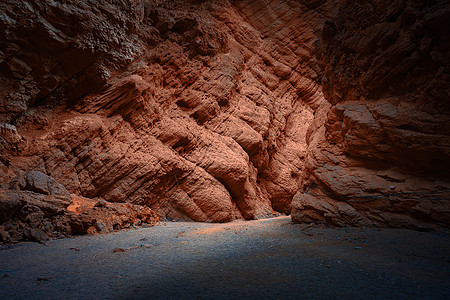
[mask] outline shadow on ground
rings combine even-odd
[[[219,224],[189,223],[169,223],[152,228],[113,233],[108,235],[86,236],[70,239],[52,241],[46,246],[24,243],[13,249],[0,251],[0,287],[5,298],[128,299],[168,299],[172,298],[195,299],[213,299],[270,298],[325,299],[347,298],[358,299],[444,299],[450,297],[448,281],[450,273],[450,239],[446,233],[428,233],[405,230],[344,228],[336,229],[323,229],[290,224],[289,218],[283,217],[268,220]]]

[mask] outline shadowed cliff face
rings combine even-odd
[[[308,151],[306,167],[310,181],[294,199],[292,217],[296,222],[319,221],[342,225],[349,224],[356,225],[379,224],[397,227],[428,228],[428,222],[448,227],[450,198],[449,189],[450,142],[449,67],[449,28],[444,24],[449,16],[450,8],[439,1],[426,2],[408,1],[357,1],[342,4],[335,15],[324,23],[320,47],[321,83],[326,101],[316,112],[315,119],[307,132]]]
[[[63,4],[44,1],[15,2],[10,0],[0,4],[0,109],[1,189],[22,189],[15,182],[27,171],[39,171],[53,177],[73,195],[148,206],[162,217],[210,222],[224,222],[239,218],[253,219],[271,216],[276,212],[291,213],[295,222],[324,222],[336,225],[370,225],[420,228],[438,225],[448,226],[450,203],[448,169],[450,165],[449,144],[448,25],[449,7],[438,2],[390,1],[129,1],[67,1]]]

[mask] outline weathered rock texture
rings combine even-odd
[[[427,229],[430,224],[448,226],[450,221],[450,193],[449,189],[450,137],[449,33],[448,18],[450,14],[450,6],[442,1],[421,2],[415,1],[349,1],[341,5],[335,16],[325,22],[321,37],[320,63],[322,72],[321,82],[326,101],[317,109],[314,121],[307,132],[308,152],[305,162],[310,180],[295,197],[292,216],[295,222],[321,221],[339,225],[349,224],[359,226],[372,224]]]
[[[103,200],[89,199],[69,194],[67,190],[53,178],[37,171],[32,171],[11,181],[11,189],[0,189],[0,243],[8,243],[26,240],[42,242],[50,238],[58,238],[73,235],[89,233],[103,233],[125,228],[146,225],[153,225],[157,222],[158,218],[152,210],[145,206],[135,205],[128,203],[109,203]]]
[[[39,171],[53,177],[72,194],[112,202],[148,206],[162,217],[210,222],[224,222],[239,218],[253,219],[271,216],[276,212],[291,213],[295,222],[325,222],[337,225],[368,225],[418,228],[449,225],[449,112],[448,5],[439,2],[395,1],[295,1],[291,0],[257,1],[156,1],[146,0],[41,2],[3,1],[0,5],[0,112],[1,188],[7,190],[27,171]]]

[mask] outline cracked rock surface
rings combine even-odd
[[[448,25],[449,5],[438,1],[419,3],[415,1],[300,1],[286,0],[258,1],[91,1],[59,3],[41,0],[21,2],[7,0],[0,4],[0,185],[3,193],[11,193],[27,172],[40,172],[55,179],[70,194],[87,199],[99,199],[108,203],[145,206],[162,218],[214,222],[271,217],[278,213],[292,214],[293,222],[322,222],[337,225],[408,227],[422,229],[449,225],[450,202],[448,169],[450,165]]]

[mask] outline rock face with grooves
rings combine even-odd
[[[322,222],[337,225],[409,227],[421,229],[449,225],[450,202],[448,169],[450,165],[448,25],[449,5],[434,1],[419,3],[415,1],[295,1],[291,0],[255,1],[102,1],[65,1],[65,3],[4,1],[0,6],[0,189],[7,194],[28,171],[39,171],[55,179],[70,193],[84,199],[101,199],[111,204],[146,206],[163,218],[213,222],[270,217],[277,212],[291,213],[294,222]],[[41,190],[42,178],[25,176],[25,185]]]
[[[443,25],[450,12],[450,6],[439,1],[423,3],[413,1],[375,2],[358,1],[354,3],[349,1],[340,6],[336,14],[325,22],[321,36],[320,64],[323,73],[321,82],[326,101],[317,109],[313,125],[308,128],[308,154],[305,161],[309,179],[294,198],[292,216],[295,222],[319,221],[339,225],[376,225],[422,229],[430,229],[430,224],[449,227],[450,197],[448,168],[450,164],[450,100],[448,26]]]

